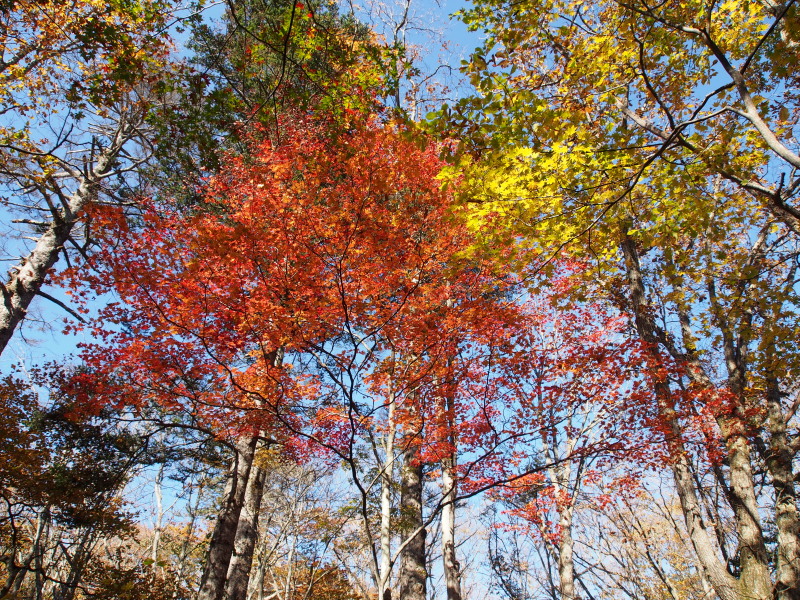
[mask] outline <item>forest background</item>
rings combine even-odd
[[[5,277],[0,318],[3,375],[0,397],[0,599],[312,599],[541,598],[800,599],[798,319],[798,10],[794,2],[475,0],[454,16],[472,30],[476,43],[456,69],[436,20],[455,9],[439,6],[429,15],[412,3],[252,0],[189,4],[165,0],[10,0],[0,3],[0,169]],[[52,339],[53,353],[35,342],[43,334]]]

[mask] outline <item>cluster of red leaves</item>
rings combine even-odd
[[[430,398],[439,395],[467,367],[452,360],[466,336],[490,338],[508,313],[493,298],[502,296],[490,267],[472,258],[457,258],[471,243],[466,227],[452,214],[451,198],[435,179],[441,167],[436,148],[394,128],[374,122],[335,135],[308,115],[283,123],[280,143],[253,136],[247,156],[229,155],[223,172],[208,183],[203,207],[185,208],[145,201],[135,220],[114,209],[97,207],[92,217],[103,237],[90,285],[97,294],[115,293],[123,302],[108,305],[92,324],[93,333],[101,342],[84,348],[86,401],[136,406],[149,401],[174,410],[189,410],[214,428],[269,428],[276,416],[294,431],[308,425],[320,432],[329,428],[335,448],[348,442],[346,427],[318,373],[303,367],[302,357],[341,340],[381,340],[365,372],[365,390],[385,394],[389,379],[417,404],[399,411],[430,419],[431,434],[440,422],[453,423]],[[397,382],[398,366],[387,359],[387,347],[406,364],[402,381]],[[450,439],[444,433],[432,439]]]
[[[434,464],[457,452],[463,491],[470,492],[518,477],[534,449],[531,439],[575,439],[565,460],[611,461],[623,454],[645,463],[655,458],[647,433],[654,428],[651,368],[644,350],[625,335],[626,320],[607,308],[591,303],[559,310],[559,299],[575,285],[581,265],[564,265],[538,297],[519,300],[517,279],[506,275],[502,259],[475,256],[471,234],[455,212],[450,194],[436,179],[442,166],[435,146],[377,120],[335,131],[310,114],[283,121],[280,142],[253,135],[246,155],[228,155],[223,171],[208,183],[201,206],[189,207],[144,201],[136,219],[108,207],[96,207],[92,216],[103,237],[90,285],[97,294],[114,293],[123,301],[107,306],[91,326],[99,343],[83,348],[88,369],[80,374],[85,403],[112,403],[135,408],[147,403],[188,412],[220,434],[254,430],[278,432],[297,453],[318,452],[318,440],[334,455],[343,455],[362,429],[398,427],[404,442],[419,447],[418,460]],[[385,409],[393,404],[395,424],[384,423]],[[595,422],[589,436],[575,415]],[[356,404],[370,401],[374,410],[361,410]],[[547,498],[549,486],[543,484],[539,498]]]

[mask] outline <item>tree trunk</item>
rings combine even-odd
[[[87,204],[96,199],[101,181],[109,176],[124,145],[133,138],[140,124],[139,117],[128,115],[122,117],[115,134],[111,135],[109,146],[99,153],[95,162],[84,171],[74,168],[69,168],[69,174],[77,183],[77,189],[71,194],[67,194],[52,177],[47,183],[37,184],[44,195],[62,199],[57,206],[51,205],[49,221],[44,232],[39,237],[33,250],[15,266],[10,269],[8,279],[0,284],[2,299],[0,303],[0,355],[4,351],[16,328],[25,317],[31,302],[41,289],[48,274],[57,261],[75,226],[83,216]],[[127,120],[134,117],[133,123]]]
[[[442,486],[443,490],[442,525],[442,547],[444,571],[447,591],[447,600],[461,600],[460,567],[456,557],[455,534],[455,500],[457,496],[455,472],[455,452],[442,461]]]
[[[225,595],[226,600],[246,600],[254,554],[258,536],[258,522],[261,504],[263,496],[266,471],[254,465],[251,470],[245,495],[244,504],[240,517],[234,545],[234,551],[228,572],[228,580],[226,584]]]
[[[98,527],[94,524],[84,528],[79,541],[71,558],[68,554],[67,548],[63,547],[65,559],[68,565],[68,570],[66,575],[59,584],[52,596],[52,600],[73,600],[78,592],[86,568],[91,558],[99,534]],[[37,589],[41,591],[45,582],[43,580],[41,588],[37,583]],[[46,596],[37,593],[37,600]]]
[[[197,600],[221,600],[225,589],[225,583],[234,549],[235,539],[254,456],[257,440],[256,436],[246,436],[237,441],[235,454],[229,473],[224,494],[224,502],[213,531]]]
[[[709,277],[706,283],[711,313],[721,334],[727,372],[727,387],[734,397],[736,403],[731,414],[719,414],[716,419],[727,451],[727,461],[730,471],[729,484],[726,495],[735,517],[738,542],[738,555],[741,572],[739,582],[741,594],[746,597],[765,600],[773,596],[768,554],[758,510],[752,465],[752,444],[748,434],[748,421],[745,396],[747,387],[747,350],[752,313],[745,310],[737,326],[732,325],[728,312],[718,304],[715,281]],[[695,353],[696,340],[691,331],[688,313],[685,309],[679,308],[679,317],[687,354],[680,357],[671,349],[675,358],[686,359],[690,366],[689,377],[701,388],[713,389],[713,384]],[[756,243],[752,257],[758,256],[759,251]],[[682,292],[682,283],[675,287]]]
[[[267,472],[255,463],[255,452],[258,446],[258,441],[255,437],[250,470],[247,477],[243,501],[233,544],[233,552],[230,559],[223,596],[227,600],[246,600],[255,551],[258,540],[258,527],[260,511],[264,493],[264,488]],[[268,354],[268,361],[275,367],[281,368],[283,359],[283,346]]]
[[[711,280],[707,287],[713,316],[716,324],[722,334],[722,341],[728,375],[727,380],[728,388],[735,398],[733,414],[721,414],[716,418],[727,452],[727,462],[730,469],[728,499],[735,516],[738,545],[738,555],[741,572],[739,578],[740,590],[743,597],[756,600],[768,600],[772,595],[772,586],[767,549],[765,543],[757,503],[752,466],[752,449],[747,430],[748,426],[745,414],[746,372],[746,338],[735,334],[725,313],[716,303],[716,289]],[[745,316],[742,321],[749,324],[749,319]]]
[[[725,435],[730,471],[730,498],[737,525],[739,559],[741,571],[739,579],[741,594],[745,598],[757,600],[769,600],[772,595],[772,587],[766,548],[763,537],[753,483],[750,445],[743,432],[738,431],[730,435]]]
[[[741,600],[736,579],[728,572],[726,567],[720,559],[721,553],[714,537],[708,534],[702,514],[702,509],[699,501],[686,451],[682,443],[673,443],[672,468],[673,476],[685,521],[691,542],[699,561],[708,580],[721,600]]]
[[[794,475],[792,467],[792,453],[788,445],[785,417],[781,406],[780,393],[776,380],[768,381],[767,398],[767,426],[770,436],[766,459],[766,464],[771,477],[776,499],[775,514],[778,547],[777,552],[775,599],[780,600],[800,600],[800,518],[798,514]]]
[[[12,536],[11,547],[8,552],[7,560],[2,561],[6,563],[7,577],[6,581],[0,590],[0,600],[8,598],[16,598],[29,572],[35,572],[36,585],[37,590],[41,590],[41,583],[43,572],[42,556],[44,552],[41,544],[50,521],[50,508],[48,504],[38,513],[35,532],[31,541],[31,548],[19,565],[16,560],[16,536]],[[32,562],[36,565],[31,568]]]
[[[388,403],[388,429],[384,441],[384,463],[382,467],[380,507],[381,512],[380,531],[379,597],[383,600],[391,600],[392,595],[391,584],[391,573],[393,564],[391,552],[391,543],[392,525],[391,521],[392,505],[392,485],[393,481],[396,426],[394,419],[396,400],[394,392],[390,392]]]
[[[418,448],[412,444],[405,449],[401,478],[400,510],[402,519],[402,531],[407,542],[401,553],[401,562],[398,582],[399,600],[426,600],[426,582],[427,578],[425,541],[426,535],[423,519],[423,465],[416,460]]]
[[[558,542],[558,568],[559,578],[560,600],[575,600],[575,584],[573,554],[574,543],[572,535],[572,506],[561,509],[559,521],[560,529],[560,536]]]
[[[151,566],[154,571],[157,569],[158,561],[158,554],[163,525],[164,510],[163,509],[163,480],[165,468],[165,463],[161,463],[154,484],[155,514],[153,532],[153,539],[151,549]]]
[[[721,552],[713,537],[709,535],[704,522],[702,510],[697,494],[687,453],[683,443],[681,427],[675,410],[669,383],[656,381],[654,387],[659,413],[667,434],[672,462],[671,467],[675,484],[691,543],[704,571],[720,600],[741,600],[739,583],[727,570],[726,565],[720,560]],[[655,348],[659,346],[660,340],[646,301],[645,290],[635,243],[626,233],[627,228],[623,223],[622,248],[631,297],[630,302],[638,335],[642,340]]]

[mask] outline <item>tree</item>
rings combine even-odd
[[[0,59],[0,186],[3,208],[10,219],[8,244],[4,249],[13,265],[2,285],[3,303],[0,309],[0,349],[2,353],[36,295],[54,299],[42,290],[52,267],[69,244],[83,251],[86,245],[78,240],[78,232],[91,239],[91,229],[86,220],[87,208],[97,202],[125,202],[113,187],[143,159],[134,149],[136,145],[146,156],[151,143],[143,137],[149,97],[146,91],[166,57],[169,45],[165,33],[169,4],[160,0],[145,0],[128,3],[20,0],[4,3],[0,39],[3,55]]]
[[[0,530],[2,536],[3,580],[0,589],[1,595],[39,599],[47,597],[65,600],[80,597],[80,590],[88,584],[87,571],[97,556],[95,550],[100,541],[115,537],[129,537],[132,532],[132,521],[121,499],[121,491],[134,469],[145,461],[146,438],[130,430],[114,411],[107,408],[95,415],[83,413],[68,390],[59,388],[57,382],[69,379],[63,371],[55,370],[51,373],[39,373],[36,381],[41,385],[50,384],[50,406],[40,406],[35,394],[23,383],[8,376],[2,384],[3,414],[10,418],[2,418],[2,454],[6,467],[0,475],[0,487],[4,508],[0,516]]]
[[[543,302],[533,316],[523,347],[528,355],[521,370],[517,364],[512,380],[520,412],[515,421],[515,430],[529,434],[520,438],[514,452],[546,465],[540,471],[512,483],[505,500],[512,506],[511,514],[537,528],[541,540],[552,555],[557,574],[559,597],[563,600],[578,598],[575,573],[575,533],[576,510],[589,494],[588,489],[593,487],[607,494],[614,488],[614,478],[636,480],[635,464],[647,458],[646,441],[636,430],[643,425],[637,373],[635,345],[624,337],[625,320],[597,304],[554,311]],[[617,463],[632,465],[624,476],[614,471]],[[554,287],[567,287],[571,284],[553,280]]]
[[[654,480],[644,485],[629,488],[613,502],[598,503],[591,507],[590,519],[586,526],[587,532],[578,543],[591,550],[581,562],[585,572],[582,578],[609,597],[614,597],[614,593],[631,594],[646,598],[701,598],[713,593],[693,555],[685,530],[681,525],[681,508],[665,481]]]
[[[504,309],[495,305],[503,284],[492,277],[488,264],[456,253],[468,247],[466,229],[450,214],[449,195],[438,185],[436,148],[375,118],[349,124],[349,131],[306,115],[294,115],[281,128],[283,138],[274,143],[254,135],[247,155],[231,155],[224,171],[209,183],[202,213],[177,209],[165,203],[151,202],[136,221],[128,221],[119,210],[101,208],[92,213],[107,235],[123,244],[100,246],[93,284],[98,291],[113,289],[128,304],[108,306],[95,326],[110,346],[89,346],[84,357],[98,373],[85,380],[100,401],[104,398],[136,406],[145,397],[173,408],[185,406],[208,426],[246,444],[234,488],[241,497],[233,502],[228,531],[237,531],[257,437],[288,445],[299,436],[349,462],[358,476],[353,441],[364,434],[372,442],[386,434],[385,455],[378,459],[384,497],[380,549],[373,548],[381,588],[388,591],[392,567],[390,490],[395,450],[391,440],[416,397],[413,388],[424,383],[440,398],[441,391],[450,340],[481,326],[496,328]],[[442,411],[431,396],[422,418]],[[229,558],[209,561],[227,574]],[[420,443],[413,429],[403,433],[408,443]]]
[[[491,34],[486,46],[475,54],[469,69],[482,96],[466,99],[447,112],[457,121],[462,118],[484,133],[469,143],[495,148],[515,144],[536,161],[538,170],[551,172],[541,187],[557,193],[562,183],[574,191],[575,204],[565,210],[583,209],[581,228],[636,192],[637,186],[655,179],[666,187],[717,176],[752,195],[765,210],[794,231],[797,225],[797,210],[791,206],[798,187],[792,171],[800,162],[789,146],[795,134],[797,98],[793,90],[796,75],[786,63],[795,47],[797,9],[792,2],[754,5],[744,2],[668,3],[654,7],[645,2],[594,2],[586,6],[565,2],[527,2],[521,5],[503,0],[487,0],[465,13],[465,20],[474,27],[483,27]],[[579,175],[585,179],[576,187],[571,180]]]
[[[793,463],[798,448],[784,444],[785,427],[795,428],[793,404],[795,360],[790,332],[797,324],[796,270],[797,242],[792,169],[796,158],[783,141],[793,137],[793,73],[784,65],[793,43],[795,10],[792,4],[755,6],[745,3],[668,3],[655,8],[645,3],[599,2],[590,5],[481,2],[468,18],[490,30],[490,43],[473,57],[471,68],[483,95],[460,103],[450,115],[474,128],[472,154],[488,149],[468,180],[465,196],[485,203],[475,213],[504,211],[514,230],[549,257],[560,251],[591,261],[595,268],[581,293],[610,297],[631,316],[639,338],[651,348],[652,384],[661,423],[655,430],[670,450],[670,464],[692,544],[719,597],[798,597],[798,510]],[[726,492],[739,545],[732,559],[709,531],[693,473],[707,466],[716,472]],[[766,500],[778,531],[778,561],[771,563],[758,503]],[[760,463],[769,470],[773,490],[764,500],[755,475]],[[705,445],[691,449],[698,433]],[[486,119],[471,120],[483,108]]]
[[[261,452],[257,458],[258,466],[267,473],[263,503],[270,508],[263,513],[259,522],[258,550],[250,592],[258,598],[275,594],[281,597],[339,598],[353,600],[358,596],[347,572],[339,564],[332,545],[344,545],[345,535],[341,532],[346,520],[341,509],[341,490],[337,484],[336,470],[312,457],[300,464],[292,457],[282,456],[279,448]]]
[[[195,28],[190,46],[195,52],[193,62],[213,79],[208,102],[220,105],[218,113],[228,121],[220,123],[223,130],[236,134],[234,122],[243,120],[278,126],[277,118],[287,111],[315,107],[330,114],[341,111],[340,103],[353,108],[352,102],[359,98],[344,99],[342,92],[355,85],[367,86],[370,82],[357,66],[373,53],[381,53],[367,27],[359,23],[353,15],[341,14],[337,3],[315,0],[304,4],[285,0],[252,0],[247,2],[226,2],[222,23],[216,26],[203,24]],[[379,71],[373,70],[369,75],[379,77]]]
[[[580,559],[575,542],[582,534],[581,514],[592,502],[615,502],[615,488],[629,486],[657,456],[648,433],[651,395],[642,379],[641,345],[628,336],[627,318],[607,302],[594,301],[574,302],[572,297],[581,283],[584,264],[564,262],[548,278],[540,280],[535,295],[527,299],[504,348],[494,357],[499,385],[494,390],[492,428],[508,438],[506,444],[494,444],[491,465],[500,473],[492,476],[502,484],[488,493],[495,503],[505,507],[501,517],[493,510],[492,526],[503,528],[491,541],[490,556],[497,582],[507,595],[534,593],[521,557],[506,556],[501,548],[507,544],[518,547],[517,540],[500,540],[513,532],[522,532],[542,546],[537,550],[553,595],[565,599],[578,597],[576,563]]]
[[[378,64],[380,56],[386,51],[353,15],[341,14],[336,2],[313,0],[305,3],[286,0],[225,1],[220,21],[193,22],[186,46],[192,54],[176,76],[162,85],[165,105],[153,121],[158,139],[157,160],[143,179],[141,194],[179,200],[188,206],[201,203],[206,177],[218,173],[225,152],[249,152],[247,136],[259,125],[263,134],[279,140],[285,112],[312,111],[347,119],[343,109],[379,108],[379,98],[384,78]]]

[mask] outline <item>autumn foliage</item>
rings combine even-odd
[[[254,134],[248,156],[229,155],[224,172],[209,182],[203,206],[193,210],[149,202],[133,220],[117,210],[97,210],[93,215],[110,243],[97,262],[99,270],[92,282],[98,292],[115,291],[126,303],[110,305],[94,326],[109,345],[86,348],[90,366],[109,372],[96,396],[134,405],[145,397],[168,406],[187,405],[208,420],[230,424],[244,414],[253,423],[266,418],[261,408],[290,420],[294,417],[281,410],[306,402],[315,403],[324,392],[319,377],[291,363],[345,336],[373,337],[377,334],[406,356],[429,350],[431,329],[454,328],[478,319],[473,308],[488,280],[486,266],[455,256],[470,243],[465,229],[451,213],[449,195],[435,179],[440,166],[436,148],[376,120],[337,135],[307,115],[286,121],[280,141],[273,142]],[[451,316],[438,318],[433,306],[443,315],[453,289],[472,294]],[[373,367],[370,385],[380,385],[381,367]],[[282,366],[276,366],[276,352],[287,356]]]

